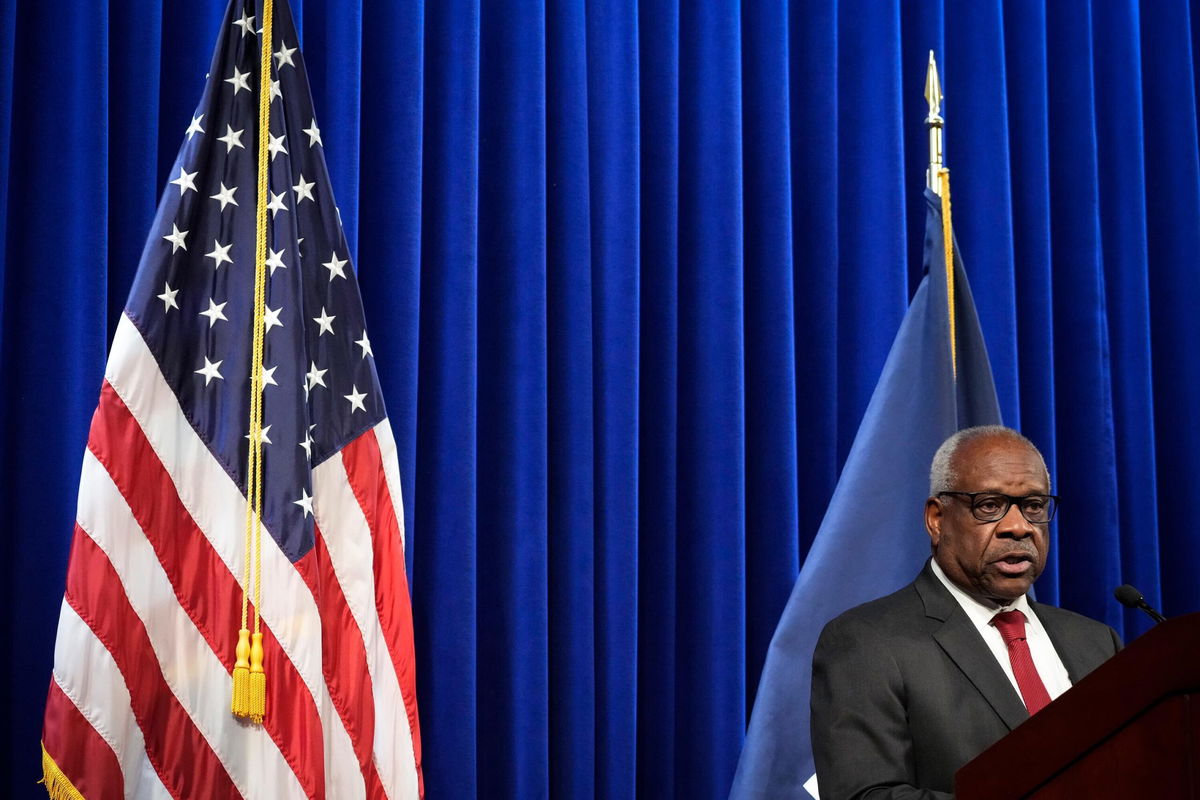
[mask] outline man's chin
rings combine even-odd
[[[1036,568],[1031,564],[1028,571],[1020,575],[992,575],[984,587],[987,597],[1002,604],[1006,604],[1015,600],[1028,592],[1038,574]]]

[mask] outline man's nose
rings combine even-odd
[[[1017,503],[1013,503],[997,525],[997,534],[1019,539],[1031,536],[1036,532],[1036,527],[1025,519]]]

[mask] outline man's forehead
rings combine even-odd
[[[997,435],[978,439],[965,444],[956,454],[956,471],[964,482],[973,482],[972,491],[1003,488],[1001,484],[1017,483],[1029,484],[1031,488],[1046,488],[1047,477],[1044,462],[1036,450],[1020,440]],[[982,482],[990,485],[978,485]]]

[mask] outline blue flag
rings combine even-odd
[[[952,317],[944,251],[940,198],[926,190],[925,275],[902,322],[824,518],[772,640],[731,794],[732,800],[816,796],[809,724],[811,658],[822,626],[847,609],[892,592],[912,581],[931,552],[923,527],[923,504],[928,495],[930,462],[939,444],[960,428],[1000,423],[999,407],[985,345],[967,280],[955,246]]]

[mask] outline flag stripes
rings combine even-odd
[[[263,539],[264,568],[276,590],[264,593],[262,615],[268,650],[268,715],[263,728],[242,725],[228,713],[233,631],[239,619],[240,536],[246,499],[187,420],[138,330],[126,316],[119,324],[84,460],[72,562],[56,650],[54,733],[45,745],[66,775],[109,781],[117,768],[127,796],[308,798],[419,797],[418,752],[413,735],[415,708],[403,688],[412,685],[411,616],[396,611],[394,592],[406,592],[399,504],[393,497],[380,440],[394,453],[394,442],[370,430],[346,448],[348,456],[330,458],[314,469],[314,511],[321,517],[317,547],[293,565],[269,536]],[[83,741],[107,746],[109,770],[79,772],[62,752]],[[377,558],[390,558],[395,570],[377,568]]]
[[[173,797],[237,798],[241,796],[223,765],[169,687],[155,657],[145,626],[120,589],[123,583],[105,554],[88,535],[77,529],[73,540],[65,596],[68,603],[110,652],[128,687],[133,713],[144,736],[146,756]]]
[[[86,797],[95,798],[120,797],[124,793],[120,766],[112,747],[92,726],[56,681],[51,680],[46,706],[46,720],[54,722],[54,733],[47,740],[46,746],[65,754],[60,769],[78,777],[79,784],[74,787]]]
[[[134,717],[126,683],[112,656],[64,598],[61,608],[57,633],[53,682],[70,698],[87,722],[112,748],[120,768],[126,795],[146,800],[169,800],[170,796],[146,754],[142,733]],[[54,756],[60,768],[67,771],[71,752],[79,741],[76,729],[62,730],[48,727],[43,742],[45,749]],[[77,786],[88,780],[88,770],[66,772]]]

